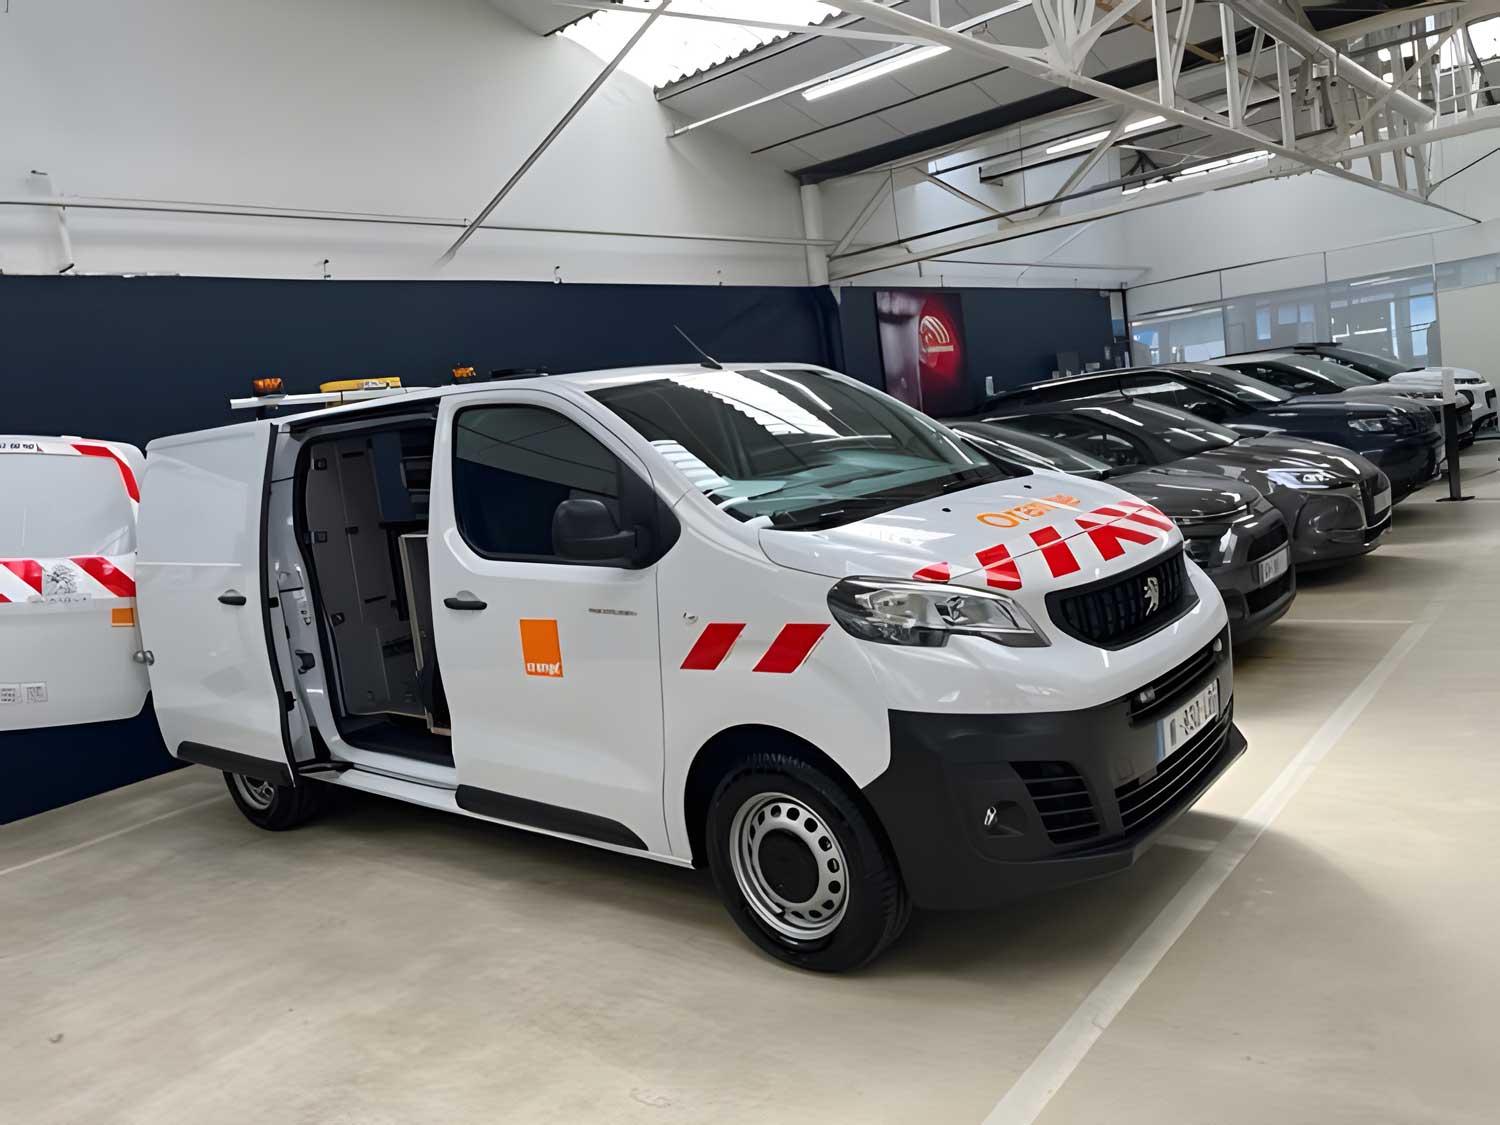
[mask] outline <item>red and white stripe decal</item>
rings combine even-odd
[[[74,602],[92,600],[130,599],[136,596],[133,555],[119,556],[81,556],[69,559],[44,558],[0,559],[0,604]]]
[[[717,669],[726,657],[746,626],[742,623],[709,623],[695,642],[681,666],[682,670],[694,670],[711,671]]]
[[[104,458],[115,462],[125,490],[133,505],[139,506],[140,494],[138,481],[128,462],[110,445],[97,442],[29,441],[23,442],[13,442],[0,446],[0,452],[45,455],[86,456]]]
[[[806,660],[829,626],[823,623],[792,623],[783,626],[754,667],[754,672],[789,673],[796,671]],[[680,667],[684,670],[713,671],[720,667],[746,627],[743,623],[708,623],[699,635]]]
[[[801,666],[828,628],[828,624],[806,624],[792,623],[783,627],[753,670],[757,672],[791,673]]]
[[[1053,576],[1061,577],[1080,571],[1080,565],[1070,546],[1055,528],[1048,526],[1030,532],[1030,537],[1039,549]]]
[[[984,569],[987,585],[994,588],[1014,591],[1022,588],[1022,581],[1017,564],[1007,547],[1002,544],[990,547],[976,553],[976,559]]]
[[[134,474],[128,463],[109,447],[97,444],[75,443],[70,447],[80,455],[109,458],[116,463],[127,493],[132,501],[138,505],[140,499],[139,487]]]
[[[913,574],[913,579],[938,582],[948,582],[952,576],[950,565],[946,562],[938,562],[924,567]]]
[[[1079,517],[1078,523],[1105,561],[1116,559],[1125,553],[1124,543],[1147,545],[1156,542],[1156,537],[1153,533],[1129,526],[1123,522],[1104,523],[1085,517]]]

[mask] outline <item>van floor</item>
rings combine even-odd
[[[1362,564],[1308,578],[1290,616],[1238,655],[1238,709],[1251,750],[1131,872],[989,913],[916,916],[904,939],[865,973],[839,978],[801,974],[762,957],[738,934],[701,875],[372,798],[348,796],[318,823],[291,833],[259,833],[235,811],[218,776],[195,766],[0,829],[0,1119],[33,1125],[325,1122],[990,1122],[1077,1125],[1495,1122],[1500,1096],[1500,893],[1500,743],[1499,447],[1483,441],[1466,456],[1472,504],[1436,504],[1437,485],[1402,504],[1390,542]]]

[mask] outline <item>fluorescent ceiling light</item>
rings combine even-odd
[[[950,48],[940,45],[931,45],[902,53],[839,76],[803,91],[802,96],[807,100],[817,100],[938,56],[947,52]]]
[[[1109,136],[1111,130],[1106,129],[1067,140],[1051,146],[1044,151],[1048,156],[1095,145]],[[1128,125],[1122,133],[1129,134],[1164,123],[1166,119],[1162,116],[1151,116],[1134,122]]]
[[[1233,168],[1264,159],[1269,159],[1270,153],[1265,150],[1255,150],[1228,157],[1222,158],[1191,166],[1171,175],[1151,180],[1141,184],[1122,189],[1122,194],[1133,194],[1145,189],[1153,188],[1180,180],[1221,171],[1227,168]]]

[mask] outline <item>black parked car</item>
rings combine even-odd
[[[1459,397],[1468,399],[1473,412],[1474,430],[1479,431],[1496,428],[1500,421],[1500,409],[1497,405],[1497,391],[1490,381],[1478,372],[1469,369],[1411,365],[1405,361],[1361,351],[1330,342],[1309,342],[1289,345],[1286,350],[1302,355],[1317,356],[1353,370],[1394,387],[1424,387],[1429,390],[1441,390],[1445,370],[1452,370]]]
[[[1122,395],[1176,407],[1210,420],[1243,428],[1247,432],[1283,432],[1289,437],[1346,447],[1367,458],[1388,475],[1397,502],[1438,475],[1443,434],[1425,407],[1388,402],[1360,402],[1315,395],[1299,396],[1227,368],[1196,364],[1167,364],[1150,367],[1091,373],[1031,384],[1001,392],[967,416],[979,419],[1026,407]]]
[[[1382,382],[1331,359],[1285,351],[1270,350],[1217,357],[1214,364],[1263,381],[1295,395],[1336,395],[1346,399],[1401,399],[1418,402],[1428,409],[1435,422],[1442,423],[1442,392],[1408,384]],[[1471,444],[1474,436],[1472,397],[1466,392],[1460,392],[1457,422],[1461,445]]]
[[[1184,536],[1188,555],[1204,569],[1224,597],[1234,643],[1256,636],[1285,613],[1295,597],[1295,570],[1290,565],[1289,533],[1283,515],[1253,486],[1218,475],[1168,468],[1121,471],[1092,456],[1024,430],[989,422],[959,422],[949,424],[987,457],[1010,470],[1043,469],[1096,479],[1110,478],[1110,482],[1160,510],[1176,524]]]
[[[1281,512],[1292,535],[1291,562],[1302,569],[1342,561],[1375,550],[1391,524],[1391,483],[1372,463],[1344,448],[1275,435],[1247,435],[1166,405],[1117,395],[1061,404],[1048,404],[988,419],[1065,444],[1103,461],[1120,472],[1165,466],[1251,484]]]

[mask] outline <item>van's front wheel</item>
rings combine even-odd
[[[845,971],[868,963],[898,936],[909,915],[909,902],[890,851],[858,805],[841,785],[801,759],[775,752],[754,754],[720,782],[707,812],[706,841],[710,867],[720,895],[740,928],[761,948],[796,967],[820,971]]]
[[[313,817],[320,810],[322,792],[317,783],[305,779],[297,786],[285,786],[239,774],[225,772],[224,777],[231,796],[241,812],[252,824],[267,830],[278,831],[297,827]]]

